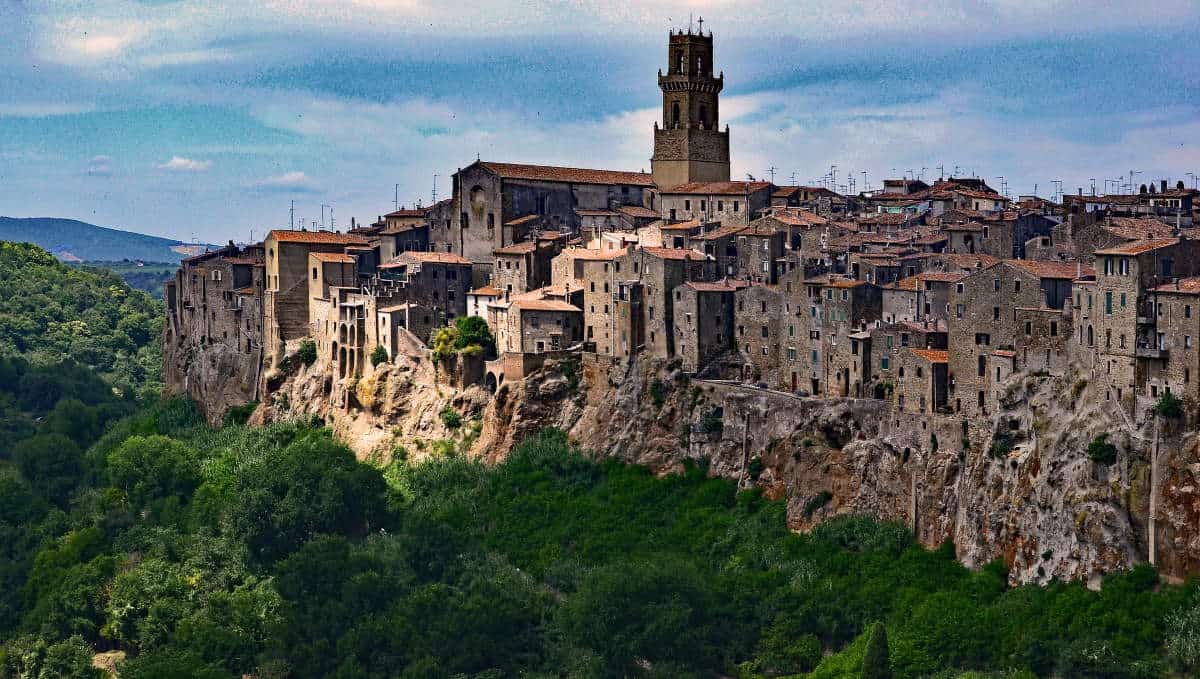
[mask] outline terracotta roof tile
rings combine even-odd
[[[353,257],[347,254],[341,253],[310,252],[309,256],[319,261],[327,263],[343,263],[352,264],[356,261]]]
[[[587,184],[608,184],[640,186],[650,188],[655,186],[652,177],[649,173],[548,166],[490,162],[485,161],[478,164],[504,178]]]
[[[499,255],[522,255],[531,253],[536,251],[537,246],[535,242],[531,241],[525,241],[494,249],[493,253]]]
[[[472,264],[469,260],[455,253],[439,252],[409,251],[403,253],[388,263],[380,266],[380,268],[393,268],[400,265],[414,262],[468,265]]]
[[[1150,239],[1137,240],[1114,247],[1094,251],[1095,255],[1123,255],[1130,256],[1139,255],[1159,248],[1168,247],[1178,244],[1179,240],[1175,238],[1154,238]]]
[[[931,363],[948,363],[949,356],[948,351],[944,350],[922,349],[909,349],[913,354]]]
[[[645,219],[657,219],[662,217],[658,211],[638,205],[623,205],[616,207],[616,211],[632,218]]]
[[[1187,278],[1181,278],[1174,282],[1161,285],[1153,288],[1152,291],[1163,293],[1200,294],[1200,277],[1189,277]]]
[[[1093,267],[1074,262],[1066,262],[1039,260],[1006,260],[1007,263],[1039,278],[1072,280],[1084,276],[1094,275],[1095,271]]]
[[[725,182],[697,182],[689,183],[662,190],[662,194],[722,195],[743,195],[767,189],[773,185],[769,182],[759,181],[727,181]]]
[[[343,234],[326,231],[308,231],[272,230],[268,235],[268,239],[274,238],[278,242],[291,242],[315,244],[345,244],[366,245],[368,241],[361,236],[350,234]]]
[[[738,280],[723,280],[710,282],[700,281],[689,281],[684,284],[688,287],[700,292],[732,292],[750,285],[746,281]]]
[[[512,302],[511,307],[523,310],[542,311],[581,312],[579,308],[565,301],[553,299],[544,298],[540,299],[519,299]]]
[[[648,254],[663,259],[686,261],[704,261],[709,257],[701,252],[694,250],[659,247],[646,247],[641,249]]]

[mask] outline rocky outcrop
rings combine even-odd
[[[1016,582],[1081,579],[1096,583],[1103,574],[1147,560],[1153,423],[1126,423],[1082,369],[1062,378],[1016,375],[1008,382],[1002,409],[986,420],[967,422],[949,415],[899,416],[884,401],[804,398],[727,382],[693,379],[672,364],[654,360],[614,361],[589,354],[553,359],[521,381],[503,382],[494,395],[479,386],[453,387],[451,376],[434,369],[427,356],[396,359],[352,380],[333,380],[320,363],[264,376],[267,394],[254,422],[316,416],[325,421],[363,457],[384,460],[397,453],[416,458],[453,449],[496,463],[522,439],[548,426],[562,429],[583,448],[599,456],[616,457],[666,474],[691,463],[787,502],[789,524],[799,531],[841,514],[867,514],[908,524],[923,544],[933,547],[952,540],[960,560],[974,568],[1002,558]],[[1178,425],[1160,431],[1156,561],[1169,577],[1200,573],[1200,437]],[[1091,460],[1088,445],[1103,433],[1116,449],[1112,463]],[[449,410],[465,423],[456,427]]]

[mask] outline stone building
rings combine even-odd
[[[1182,369],[1171,366],[1169,345],[1178,337],[1166,312],[1169,307],[1158,305],[1154,290],[1171,287],[1175,280],[1200,275],[1200,241],[1169,238],[1136,241],[1095,251],[1096,262],[1095,281],[1083,287],[1076,304],[1090,303],[1090,313],[1083,314],[1078,328],[1082,345],[1094,349],[1097,373],[1103,375],[1111,395],[1130,408],[1142,408],[1159,395],[1159,389],[1174,380],[1173,372],[1182,378]],[[1159,377],[1152,384],[1151,375]]]
[[[495,260],[491,285],[504,294],[518,294],[549,285],[551,281],[551,261],[559,253],[558,241],[537,239],[518,243],[494,250]]]
[[[702,223],[717,222],[726,225],[747,225],[763,210],[769,207],[773,185],[768,182],[754,181],[716,181],[712,182],[692,182],[660,189],[660,199],[662,214],[669,222],[697,220]]]
[[[698,251],[670,248],[644,247],[629,251],[616,261],[617,271],[627,283],[636,280],[641,286],[642,327],[644,334],[644,346],[653,356],[670,357],[675,356],[674,333],[674,308],[676,288],[690,281],[711,281],[716,278],[715,265],[712,259]]]
[[[952,312],[948,320],[952,406],[955,411],[981,416],[993,413],[1001,396],[995,370],[989,370],[993,351],[1018,352],[1027,340],[1023,330],[1027,321],[1032,323],[1034,314],[1040,314],[1048,333],[1051,322],[1055,322],[1058,333],[1070,332],[1061,314],[1070,304],[1073,281],[1092,272],[1078,263],[1025,260],[1006,260],[975,272],[956,282],[951,298]]]
[[[947,319],[950,308],[950,297],[953,285],[967,274],[960,272],[938,271],[926,271],[900,280],[882,287],[882,319],[884,323],[938,321]]]
[[[1145,386],[1143,393],[1153,400],[1168,392],[1184,400],[1189,410],[1193,412],[1200,406],[1200,355],[1196,344],[1200,341],[1200,277],[1193,276],[1176,279],[1149,289],[1149,308],[1154,309],[1156,342],[1164,357],[1163,361],[1146,361]]]
[[[310,277],[309,254],[313,252],[343,253],[348,246],[366,246],[368,241],[361,236],[323,231],[302,231],[272,230],[265,240],[264,342],[269,362],[278,357],[286,342],[306,337],[311,333],[309,307],[310,293],[308,282]]]
[[[207,347],[222,344],[239,353],[252,354],[263,348],[262,302],[265,285],[264,265],[259,255],[248,248],[243,250],[233,245],[184,259],[173,280],[167,282],[164,288],[167,315],[166,342],[185,342]]]
[[[729,130],[719,130],[719,95],[723,87],[723,74],[714,75],[713,42],[712,34],[694,33],[672,32],[669,37],[667,73],[659,71],[658,83],[662,93],[662,128],[654,124],[654,146],[651,164],[654,181],[661,189],[696,182],[728,182],[730,175]]]
[[[508,302],[499,302],[492,305],[491,323],[496,330],[497,350],[502,353],[521,353],[536,354],[567,349],[583,340],[583,313],[579,308],[563,299],[539,294],[523,294]]]
[[[689,372],[699,372],[720,356],[725,355],[733,349],[735,292],[747,285],[741,281],[722,280],[709,282],[703,281],[690,281],[676,288],[673,308],[676,356],[680,357],[682,369]]]
[[[734,341],[743,363],[742,378],[746,382],[763,383],[774,386],[778,383],[781,345],[780,325],[783,315],[783,296],[776,286],[759,283],[742,287],[735,291]]]
[[[405,252],[392,261],[380,266],[380,277],[399,286],[398,299],[410,305],[407,329],[423,341],[428,341],[434,329],[449,324],[467,312],[467,293],[471,288],[471,262],[456,253],[436,252]]]
[[[453,179],[454,220],[451,225],[448,247],[435,242],[432,249],[450,251],[465,257],[475,265],[478,285],[485,282],[492,268],[494,251],[531,238],[537,229],[558,231],[569,235],[579,233],[579,210],[611,210],[622,205],[652,207],[654,185],[649,174],[641,173],[477,161],[455,173]]]
[[[945,350],[910,348],[899,353],[899,358],[897,362],[895,388],[893,394],[894,404],[898,412],[927,415],[935,413],[947,412],[949,353]]]

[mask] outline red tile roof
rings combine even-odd
[[[487,296],[497,297],[500,295],[500,291],[492,286],[488,285],[482,287],[473,289],[467,292],[466,295]]]
[[[661,217],[658,211],[638,205],[624,205],[616,207],[616,211],[633,218],[650,219],[657,219]]]
[[[531,253],[536,250],[536,243],[532,241],[524,241],[495,249],[494,248],[493,253],[499,255],[522,255]]]
[[[519,299],[512,302],[511,306],[522,310],[541,311],[581,312],[581,309],[565,301],[553,299],[541,298],[543,299]]]
[[[1174,282],[1165,284],[1152,288],[1153,292],[1168,293],[1193,294],[1200,294],[1200,277],[1179,278]]]
[[[680,249],[660,247],[646,247],[641,249],[647,254],[664,259],[686,261],[702,261],[708,258],[705,254],[695,250]]]
[[[913,354],[931,363],[948,363],[949,353],[945,350],[921,349],[909,349]]]
[[[316,244],[323,244],[366,245],[368,241],[360,236],[351,234],[344,234],[327,231],[304,231],[282,230],[271,230],[268,235],[268,239],[274,239],[278,242],[290,242]]]
[[[381,266],[380,268],[393,268],[396,266],[413,262],[470,265],[471,261],[455,253],[438,252],[408,251],[398,256],[390,262]]]
[[[384,215],[385,218],[415,218],[424,217],[428,211],[425,207],[420,209],[399,209]]]
[[[685,283],[685,285],[699,292],[731,292],[749,286],[748,282],[740,280],[724,280],[711,282],[703,281],[690,281]]]
[[[654,187],[652,176],[648,173],[533,165],[504,163],[485,161],[477,164],[507,179],[516,179],[587,184],[609,184]]]
[[[662,194],[722,195],[743,195],[767,189],[773,185],[769,182],[759,181],[727,181],[725,182],[696,182],[685,184],[662,190]]]
[[[319,261],[327,263],[346,263],[353,264],[356,260],[348,254],[342,253],[310,252],[309,256]]]
[[[597,249],[573,248],[567,248],[561,253],[573,259],[577,259],[589,261],[594,261],[611,260],[626,254],[626,249],[605,250]]]
[[[1137,240],[1114,247],[1097,250],[1093,254],[1100,255],[1121,255],[1130,256],[1139,255],[1159,248],[1168,247],[1178,244],[1179,240],[1175,238],[1155,238],[1151,239]]]
[[[1093,267],[1074,262],[1066,262],[1035,260],[1007,260],[1008,264],[1021,269],[1036,277],[1046,279],[1060,279],[1073,280],[1080,277],[1094,275],[1095,271]]]

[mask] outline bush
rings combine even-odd
[[[460,414],[448,405],[440,412],[440,417],[443,423],[448,429],[455,430],[459,429],[462,424],[462,419]]]
[[[381,345],[376,345],[371,354],[370,355],[370,360],[373,367],[376,367],[381,364],[388,361],[389,358],[387,350]]]
[[[455,349],[462,350],[474,347],[481,347],[486,358],[494,358],[496,354],[495,339],[485,320],[477,316],[459,317],[455,323],[456,338],[455,343]]]
[[[649,391],[652,401],[656,408],[661,408],[665,402],[664,385],[660,380],[656,378],[650,384]]]
[[[1182,401],[1169,391],[1164,393],[1155,405],[1152,410],[1156,415],[1171,419],[1177,419],[1183,416],[1183,405]]]
[[[317,349],[315,341],[309,339],[301,340],[297,355],[301,363],[306,366],[311,366],[317,361]]]
[[[1094,438],[1087,448],[1087,455],[1093,461],[1102,464],[1111,464],[1115,462],[1117,451],[1116,446],[1108,442],[1108,433],[1101,433]]]
[[[1200,596],[1196,596],[1191,604],[1175,610],[1166,617],[1165,647],[1169,658],[1184,673],[1200,670]]]
[[[875,623],[871,630],[864,657],[861,675],[862,679],[891,679],[892,675],[890,665],[888,644],[886,631],[882,623]]]
[[[759,478],[765,469],[765,465],[761,457],[755,456],[748,462],[747,471],[750,477],[755,480]]]
[[[829,491],[825,490],[807,500],[803,508],[803,515],[808,520],[815,512],[823,507],[831,501],[834,495]]]

